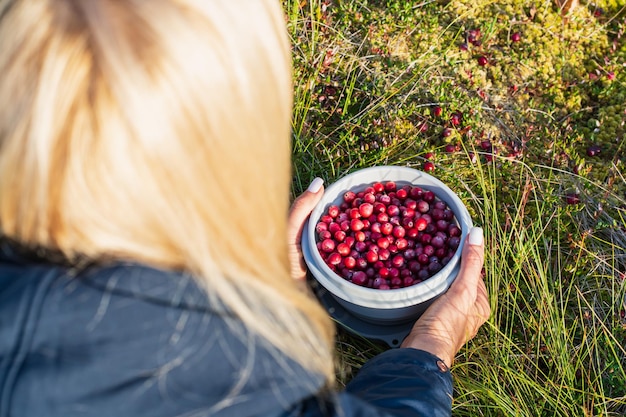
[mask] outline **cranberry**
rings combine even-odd
[[[338,242],[342,242],[344,241],[346,237],[346,233],[345,232],[341,230],[337,230],[333,235],[333,238]]]
[[[430,210],[430,206],[429,203],[424,200],[422,200],[417,203],[417,211],[419,211],[421,213],[426,213]]]
[[[424,171],[427,172],[432,172],[435,170],[435,166],[433,162],[429,161],[426,161],[423,166]]]
[[[587,148],[587,155],[591,157],[598,156],[601,152],[602,150],[600,146],[596,144],[592,145]]]
[[[338,233],[336,232],[342,231],[342,228],[340,224],[336,222],[332,222],[328,224],[328,231],[333,234]]]
[[[424,231],[426,228],[428,224],[427,218],[421,217],[415,221],[415,226],[418,232],[419,231]]]
[[[329,230],[328,229],[328,224],[323,222],[318,222],[316,225],[316,232],[318,233]]]
[[[423,192],[423,190],[419,187],[413,187],[409,193],[412,199],[413,198],[418,199],[422,198]]]
[[[362,203],[359,207],[359,212],[361,216],[366,218],[372,215],[373,213],[374,208],[372,204],[365,202],[367,203]],[[372,194],[367,194],[370,195]]]
[[[368,204],[372,204],[376,201],[375,199],[375,195],[372,193],[365,193],[362,199],[365,203],[362,204],[370,203]]]
[[[413,228],[414,225],[413,216],[409,216],[411,217],[403,217],[402,221],[401,222],[402,226],[406,229],[410,229]]]
[[[572,205],[578,204],[580,201],[580,199],[579,194],[575,193],[571,193],[566,196],[566,200],[567,204]]]
[[[477,59],[478,65],[482,66],[483,67],[487,65],[488,63],[488,59],[484,56],[479,56]]]
[[[357,218],[353,218],[350,223],[350,229],[355,232],[360,231],[365,227],[363,221]]]
[[[436,236],[431,239],[431,245],[436,248],[442,248],[444,244],[444,239],[440,236]]]
[[[347,191],[344,195],[343,198],[344,202],[349,203],[351,203],[356,198],[356,194],[355,193],[351,191]]]
[[[354,269],[356,265],[356,260],[355,258],[351,256],[348,256],[343,259],[343,263],[346,269]]]
[[[460,124],[462,119],[462,113],[458,112],[456,112],[452,114],[450,120],[451,123],[456,126]]]
[[[399,268],[403,266],[405,261],[405,259],[403,255],[396,255],[391,259],[393,267]]]
[[[359,285],[363,285],[367,282],[368,278],[366,273],[362,271],[356,271],[352,276],[352,282],[355,284]]]
[[[365,257],[368,262],[372,264],[375,264],[378,260],[378,253],[373,250],[369,250],[366,254]]]
[[[468,31],[467,38],[468,42],[473,43],[474,43],[479,40],[480,34],[481,34],[480,29],[472,29]]]
[[[327,262],[332,265],[337,265],[341,263],[342,259],[341,255],[339,253],[335,252],[334,252],[330,254],[327,259]]]
[[[400,210],[398,206],[392,204],[388,206],[386,211],[389,216],[397,216],[400,214]]]
[[[356,258],[356,268],[363,270],[365,270],[368,266],[368,264],[367,260],[361,257],[357,257],[359,258]]]
[[[385,237],[382,237],[377,240],[377,246],[382,249],[386,249],[388,248],[390,244],[389,240]]]
[[[338,253],[343,256],[347,256],[351,252],[351,248],[350,245],[347,244],[342,242],[343,243],[338,244],[336,248]]]
[[[441,264],[437,261],[432,261],[428,266],[428,271],[434,274],[434,273],[438,272],[442,268]]]
[[[328,208],[328,215],[332,217],[332,218],[336,218],[339,214],[340,210],[338,206],[333,205]]]
[[[521,33],[519,32],[514,32],[511,36],[511,41],[514,42],[520,42],[521,40]]]
[[[394,237],[398,238],[402,238],[405,236],[406,232],[406,230],[401,226],[395,226],[393,229],[392,233]]]
[[[397,189],[396,195],[398,199],[403,200],[407,198],[408,194],[407,190],[405,189],[399,189],[398,191]]]
[[[372,284],[373,288],[380,288],[381,285],[386,284],[386,279],[385,279],[381,277],[378,277],[374,279]]]
[[[372,186],[372,189],[373,187],[375,193],[380,193],[384,191],[385,189],[385,187],[383,183],[379,182],[375,182]]]
[[[450,237],[450,239],[448,241],[448,247],[452,249],[457,249],[460,243],[460,238],[457,236],[453,236],[455,237]]]
[[[461,234],[461,229],[457,226],[454,224],[450,224],[448,228],[448,236],[453,237],[460,236]]]
[[[376,218],[376,221],[382,224],[385,223],[389,222],[389,216],[386,212],[382,212],[378,214]]]

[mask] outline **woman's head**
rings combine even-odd
[[[305,296],[297,292],[287,273],[286,220],[289,201],[291,84],[289,48],[279,1],[209,0],[50,0],[44,1],[0,0],[0,179],[0,227],[3,234],[29,246],[41,246],[61,251],[70,259],[80,255],[93,259],[130,259],[194,272],[210,291],[226,302],[246,323],[284,350],[290,338],[304,337],[306,344],[315,345],[313,338],[301,335],[307,329],[321,335],[324,344],[330,343],[329,324],[322,311]],[[302,316],[291,324],[274,323],[290,309],[299,311]],[[269,318],[259,325],[252,323],[261,310]]]

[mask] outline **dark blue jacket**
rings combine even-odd
[[[381,353],[366,364],[343,392],[323,390],[323,379],[278,354],[266,343],[246,333],[241,324],[210,302],[189,276],[139,265],[123,264],[78,269],[24,255],[3,242],[0,246],[0,417],[49,417],[100,416],[104,417],[309,416],[381,417],[386,416],[449,416],[451,412],[452,380],[450,373],[439,369],[436,356],[415,349],[396,349]]]

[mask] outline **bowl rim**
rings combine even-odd
[[[364,307],[377,308],[399,308],[417,304],[428,300],[446,291],[456,277],[466,236],[472,226],[472,221],[466,207],[457,195],[444,183],[435,177],[422,171],[404,166],[382,165],[360,169],[344,176],[327,187],[322,198],[313,210],[305,226],[302,243],[305,260],[315,279],[333,295],[349,303]],[[400,183],[410,183],[425,189],[437,189],[436,196],[446,202],[454,212],[456,220],[461,228],[460,244],[450,262],[439,272],[423,282],[407,287],[397,289],[381,290],[356,285],[333,272],[323,260],[317,249],[315,227],[319,219],[328,206],[335,202],[346,190],[368,185],[375,181],[388,181],[391,180]],[[348,185],[353,181],[370,177],[371,175],[380,179],[371,181],[367,180],[357,185]],[[413,179],[394,179],[400,177]],[[414,182],[421,179],[424,183]],[[442,190],[446,195],[441,195]]]

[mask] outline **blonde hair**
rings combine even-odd
[[[0,195],[0,226],[2,234],[26,245],[56,249],[69,258],[135,260],[162,267],[190,271],[208,292],[232,310],[251,330],[306,367],[333,379],[333,326],[320,305],[289,276],[286,223],[291,176],[290,125],[292,88],[289,46],[280,2],[273,0],[91,0],[0,0]]]

